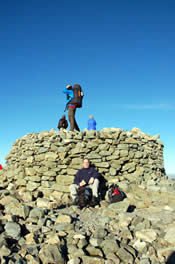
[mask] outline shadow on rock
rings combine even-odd
[[[100,200],[105,200],[105,197],[108,190],[107,181],[104,177],[105,176],[100,175],[102,176],[99,178],[100,183],[99,181],[99,196]]]

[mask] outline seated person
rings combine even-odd
[[[73,200],[73,204],[76,205],[78,201],[78,196],[77,192],[79,187],[82,186],[88,185],[92,190],[92,199],[91,203],[93,207],[94,206],[98,204],[98,193],[99,181],[99,177],[101,176],[94,167],[91,167],[89,161],[86,157],[83,161],[83,168],[79,170],[76,174],[74,179],[74,183],[70,185],[70,190],[71,196]]]

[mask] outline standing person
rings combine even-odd
[[[92,190],[92,196],[93,194],[92,201],[93,206],[97,205],[98,203],[98,195],[99,179],[101,175],[100,175],[94,167],[90,166],[90,164],[89,160],[85,158],[83,161],[83,168],[79,170],[76,174],[74,179],[74,183],[70,185],[70,190],[71,196],[73,200],[73,204],[77,204],[78,196],[78,188],[82,186],[88,185]]]
[[[62,129],[66,129],[68,127],[68,123],[66,119],[66,117],[64,114],[60,120],[59,120],[57,128],[60,130],[62,127]]]
[[[74,97],[74,93],[71,85],[67,85],[63,92],[64,93],[67,95],[67,101],[68,113],[68,117],[70,125],[70,131],[74,131],[74,129],[78,131],[80,131],[80,130],[77,123],[75,119],[76,106],[70,102]]]
[[[96,130],[96,121],[95,121],[93,116],[91,115],[89,116],[88,125],[88,130]]]
[[[0,170],[4,169],[3,168],[1,164],[0,165]]]

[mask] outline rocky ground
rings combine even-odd
[[[100,205],[95,208],[85,208],[81,210],[76,206],[69,204],[62,204],[61,201],[54,202],[43,197],[41,192],[34,196],[29,192],[20,193],[15,189],[13,184],[9,184],[5,189],[1,187],[0,194],[0,255],[1,263],[29,263],[60,264],[64,263],[73,264],[111,264],[128,263],[153,264],[166,263],[168,257],[175,249],[175,180],[169,179],[153,185],[147,186],[142,185],[138,186],[132,184],[123,187],[127,196],[122,202],[111,204],[106,200],[101,201]]]

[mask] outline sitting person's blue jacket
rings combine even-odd
[[[88,121],[88,130],[96,130],[96,121],[92,118],[91,117]]]
[[[66,104],[71,100],[74,98],[74,94],[73,90],[68,90],[70,89],[65,88],[63,91],[64,94],[69,95],[69,99],[66,99]],[[71,106],[73,106],[73,104],[68,104]]]
[[[82,180],[84,180],[86,183],[87,185],[90,179],[91,178],[93,177],[95,179],[99,179],[100,175],[94,167],[90,167],[88,168],[83,168],[79,170],[75,176],[74,180],[74,184],[75,184],[79,185]]]

